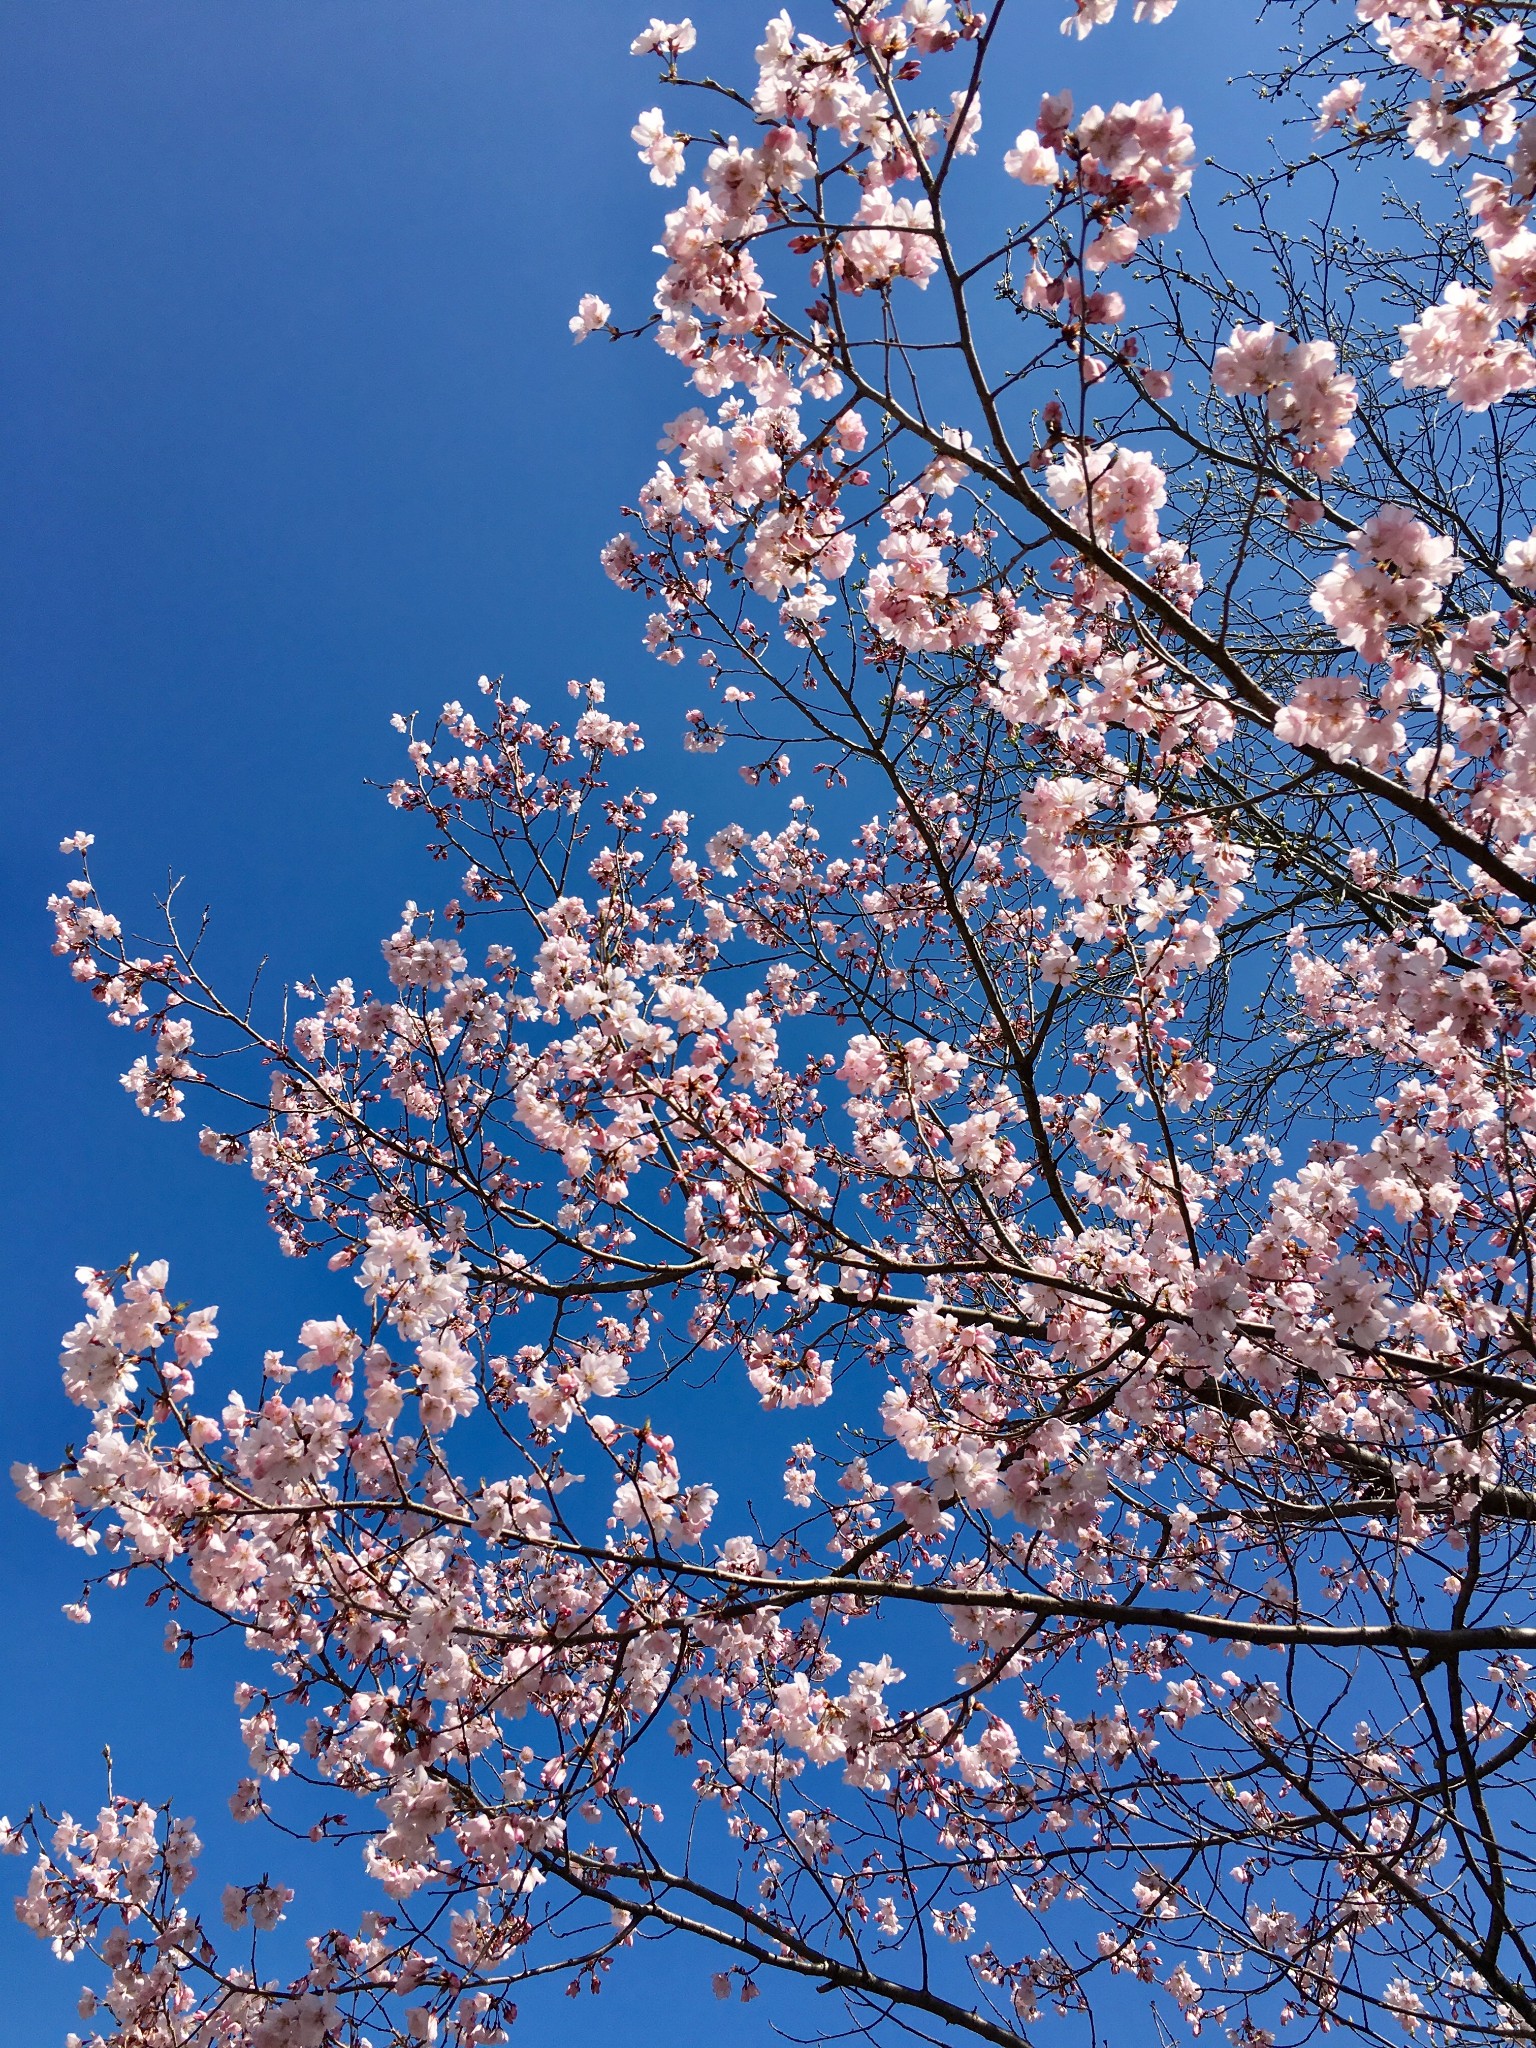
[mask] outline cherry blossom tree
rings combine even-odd
[[[231,1003],[175,911],[146,951],[100,900],[87,863],[54,902],[60,955],[138,1049],[123,1081],[148,1116],[199,1114],[203,1152],[253,1173],[285,1251],[316,1260],[317,1315],[218,1398],[216,1310],[179,1304],[162,1262],[87,1272],[62,1371],[90,1432],[55,1468],[16,1473],[98,1589],[136,1584],[163,1600],[175,1644],[242,1637],[240,1819],[254,1845],[212,1908],[191,1822],[144,1787],[82,1822],[38,1812],[3,1833],[33,1864],[20,1915],[66,1959],[93,1958],[85,2039],[124,2048],[503,2043],[534,1980],[596,1992],[639,1945],[667,1938],[728,1998],[823,1990],[832,2032],[997,2043],[1087,2038],[1130,2011],[1251,2048],[1327,2030],[1440,2042],[1536,2040],[1536,725],[1536,228],[1536,7],[1527,0],[1299,0],[1272,6],[1274,142],[1223,172],[1159,93],[1103,107],[1018,82],[1054,60],[1024,0],[822,0],[809,26],[777,14],[740,83],[719,80],[693,23],[652,21],[633,46],[663,77],[633,136],[664,213],[653,310],[582,299],[572,335],[651,334],[686,394],[602,566],[647,603],[664,720],[741,769],[740,797],[701,821],[641,784],[641,731],[586,683],[565,725],[495,683],[418,727],[390,801],[421,819],[458,892],[432,912],[408,902],[377,977]],[[282,1876],[282,1835],[316,1800],[371,1897],[351,1926],[321,1926]],[[1077,0],[1065,30],[1130,36],[1151,79],[1166,1]]]

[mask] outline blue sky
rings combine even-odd
[[[164,1255],[185,1295],[220,1304],[227,1367],[291,1336],[327,1282],[277,1256],[247,1178],[198,1160],[191,1135],[144,1122],[115,1083],[128,1052],[48,954],[43,898],[66,877],[57,839],[91,829],[104,892],[146,932],[168,873],[217,912],[210,951],[226,977],[370,974],[404,897],[431,897],[436,880],[414,834],[365,783],[395,772],[389,714],[467,696],[484,670],[553,705],[568,676],[606,676],[613,710],[648,723],[654,786],[696,803],[700,775],[675,746],[688,683],[639,650],[644,608],[609,588],[594,557],[653,462],[659,423],[686,404],[672,366],[651,346],[571,348],[564,322],[586,289],[637,319],[648,300],[661,199],[635,163],[627,128],[656,97],[650,69],[625,53],[648,8],[624,0],[0,0],[0,474],[0,675],[12,738],[2,833],[8,959],[5,1213],[18,1301],[0,1387],[0,1459],[46,1462],[82,1419],[57,1395],[57,1335],[77,1315],[74,1265]],[[36,1799],[91,1812],[103,1793],[102,1743],[112,1743],[119,1787],[216,1819],[239,1760],[224,1666],[182,1674],[158,1650],[158,1620],[109,1599],[84,1631],[58,1613],[80,1586],[73,1558],[5,1495],[0,1511],[9,1592],[0,1711],[0,1808],[15,1816]],[[1191,0],[1157,33],[1121,25],[1079,52],[1055,34],[1064,0],[1014,0],[1027,29],[988,104],[983,149],[1002,150],[1046,86],[1088,81],[1100,97],[1157,88],[1190,108],[1202,150],[1233,148],[1250,109],[1224,82],[1246,56],[1247,6]],[[678,1976],[649,1964],[594,2007],[543,2008],[573,2039],[622,2012],[636,2048],[672,2039],[681,2012],[759,2039],[765,2005],[725,2018],[696,1959]],[[7,2041],[61,2040],[82,1978],[0,1913]],[[739,72],[765,1],[705,0],[693,9],[711,64]]]

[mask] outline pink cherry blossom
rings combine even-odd
[[[652,16],[647,27],[633,40],[629,53],[634,56],[657,53],[673,58],[686,53],[694,47],[697,39],[694,25],[690,19],[684,18],[680,23],[669,23]]]
[[[1018,135],[1012,148],[1006,153],[1004,161],[1008,175],[1027,185],[1049,185],[1055,182],[1059,171],[1057,159],[1053,151],[1043,145],[1034,130],[1026,128]]]
[[[606,326],[611,316],[611,308],[605,301],[593,294],[586,294],[580,301],[578,311],[568,323],[570,331],[577,342],[584,340],[589,334]]]

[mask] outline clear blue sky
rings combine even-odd
[[[217,910],[212,956],[231,980],[268,953],[274,979],[376,973],[378,941],[407,895],[430,899],[437,882],[413,832],[364,783],[392,775],[399,755],[387,716],[467,694],[487,669],[552,702],[569,676],[605,675],[615,711],[647,721],[655,785],[693,803],[700,785],[675,744],[688,682],[638,649],[644,607],[609,588],[594,557],[653,462],[659,423],[686,404],[672,367],[651,346],[571,348],[564,321],[591,288],[637,319],[648,301],[662,198],[635,163],[627,128],[655,95],[652,69],[625,54],[650,6],[633,0],[0,0],[0,676],[11,739],[3,810],[7,1100],[3,1197],[16,1302],[0,1384],[0,1459],[47,1462],[83,1419],[57,1395],[57,1335],[77,1314],[74,1265],[164,1255],[183,1294],[222,1305],[224,1368],[282,1343],[335,1289],[277,1256],[247,1177],[198,1160],[190,1131],[145,1123],[115,1083],[129,1053],[49,955],[42,899],[66,876],[57,839],[88,828],[106,893],[147,932],[167,873]],[[58,1613],[80,1588],[75,1558],[9,1498],[0,1502],[7,1609],[0,1715],[0,1808],[16,1816],[36,1799],[92,1813],[103,1792],[102,1743],[113,1744],[119,1789],[191,1808],[219,1857],[218,1817],[239,1762],[225,1663],[182,1674],[158,1650],[159,1620],[108,1598],[84,1631]],[[1234,148],[1252,109],[1224,83],[1252,49],[1242,0],[1191,0],[1158,32],[1121,25],[1079,53],[1055,33],[1065,0],[1013,0],[1029,31],[985,108],[984,152],[1001,152],[1048,86],[1088,80],[1099,97],[1158,88],[1189,107],[1202,151]],[[723,2014],[695,1957],[680,1974],[650,1967],[594,2004],[529,2006],[533,2038],[586,2038],[621,2012],[634,2048],[669,2042],[686,2016],[734,2039],[762,2039],[766,2004]],[[0,1909],[1,2038],[30,2048],[63,2038],[81,1981]],[[739,73],[768,1],[704,0],[692,9],[713,67]],[[317,1869],[304,1899],[317,1914],[328,1882]]]

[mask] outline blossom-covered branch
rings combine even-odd
[[[594,1992],[642,1941],[691,1944],[722,1996],[834,1991],[866,2032],[1083,2039],[1128,1997],[1248,2048],[1323,2031],[1507,2042],[1536,2038],[1529,1753],[1536,1738],[1536,1073],[1536,561],[1533,9],[1507,0],[1276,6],[1300,36],[1264,88],[1299,137],[1291,157],[1206,173],[1233,226],[1200,207],[1192,126],[1165,92],[1080,108],[1046,76],[1031,107],[1011,99],[1041,52],[1018,5],[830,0],[810,28],[776,15],[745,81],[716,79],[694,23],[653,20],[634,43],[665,88],[632,137],[665,209],[653,306],[581,298],[572,337],[653,335],[689,389],[602,567],[648,603],[645,644],[671,682],[647,719],[741,769],[740,799],[702,817],[643,785],[643,731],[589,681],[565,724],[489,679],[430,724],[398,719],[408,762],[390,797],[461,875],[452,901],[405,907],[373,986],[296,984],[275,1011],[224,999],[176,916],[144,951],[99,896],[87,861],[54,903],[58,952],[139,1049],[123,1080],[148,1116],[200,1119],[203,1152],[253,1173],[285,1251],[318,1260],[316,1315],[223,1401],[209,1394],[217,1310],[180,1305],[159,1262],[86,1272],[64,1385],[92,1420],[83,1447],[17,1480],[101,1588],[155,1581],[177,1653],[243,1631],[237,1819],[346,1837],[374,1900],[273,1973],[251,1947],[304,1911],[301,1889],[249,1871],[203,1909],[190,1821],[116,1795],[93,1822],[6,1824],[4,1847],[37,1851],[22,1916],[65,1955],[99,1959],[95,2041],[119,2048],[503,2041],[539,1979]],[[1135,37],[1151,80],[1169,0],[1079,0],[1063,27]],[[1392,205],[1402,247],[1349,209]]]

